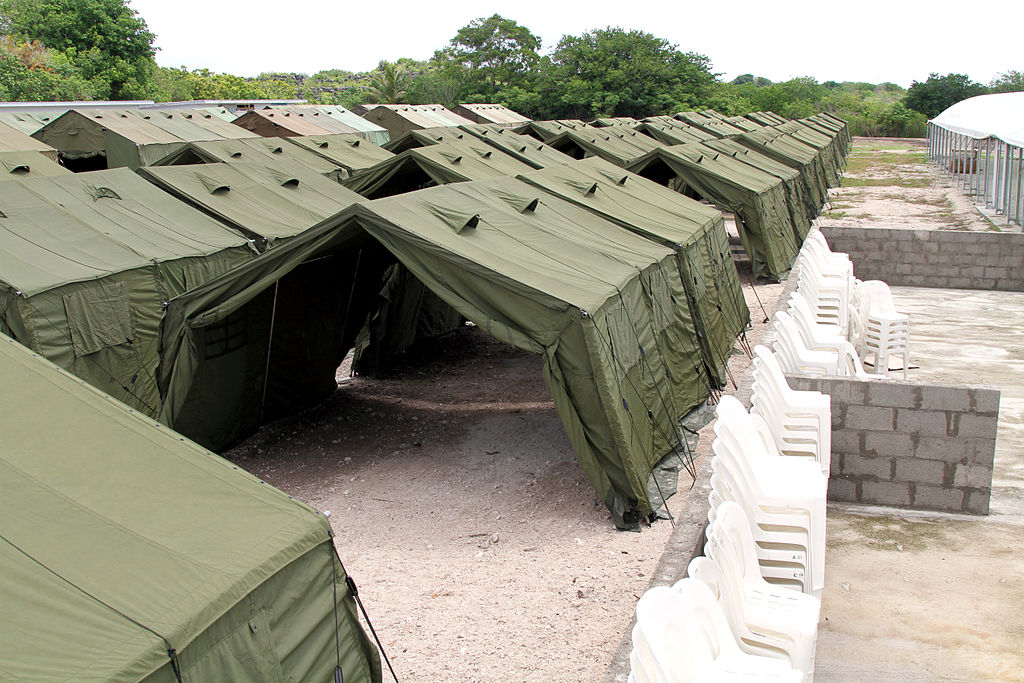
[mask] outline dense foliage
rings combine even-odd
[[[794,119],[826,110],[849,121],[854,135],[922,136],[926,120],[961,99],[986,92],[1024,91],[1024,72],[1008,69],[985,87],[960,74],[932,75],[905,90],[892,83],[875,84],[826,81],[822,83],[807,77],[777,83],[748,72],[727,83],[718,79],[707,56],[685,51],[665,40],[645,32],[611,27],[563,37],[549,54],[542,56],[542,41],[526,27],[497,14],[470,21],[428,60],[383,61],[366,74],[331,68],[312,75],[268,73],[252,79],[203,69],[156,67],[154,36],[126,0],[0,0],[0,100],[149,99],[164,101],[207,99],[304,99],[318,103],[348,106],[369,102],[455,105],[460,102],[497,102],[533,118],[594,118],[608,116],[643,116],[710,107],[728,115],[768,109]]]

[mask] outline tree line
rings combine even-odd
[[[611,27],[563,37],[548,54],[542,54],[541,39],[527,28],[497,14],[468,23],[428,60],[383,61],[370,73],[331,69],[312,74],[266,73],[252,79],[201,69],[159,67],[155,62],[155,36],[126,0],[0,0],[0,98],[10,101],[128,99],[171,101],[207,99],[306,99],[312,102],[350,107],[365,103],[499,103],[534,119],[645,116],[711,108],[731,116],[766,109],[792,119],[827,111],[849,121],[854,135],[922,136],[926,121],[957,101],[979,94],[1024,90],[1024,72],[1009,69],[985,86],[962,74],[933,74],[906,90],[893,83],[820,82],[804,77],[777,83],[749,73],[728,82],[721,81],[708,56],[685,51],[663,39],[642,31]]]

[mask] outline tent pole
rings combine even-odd
[[[275,284],[269,331],[267,353],[266,352],[264,379],[261,399],[260,420],[262,423],[264,416],[266,399],[269,380],[269,369],[272,346],[272,340],[274,331],[279,283],[279,279]]]

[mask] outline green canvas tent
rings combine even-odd
[[[99,158],[98,168],[126,167],[133,169],[150,164],[185,145],[185,141],[179,137],[130,112],[122,110],[81,109],[68,111],[34,133],[33,137],[58,150],[61,157],[67,161]]]
[[[260,418],[260,399],[295,393],[294,384],[318,376],[332,384],[350,333],[341,329],[329,338],[343,342],[327,351],[329,358],[302,357],[299,325],[277,326],[270,344],[267,321],[282,314],[284,282],[302,263],[321,263],[328,253],[348,263],[334,262],[328,272],[339,280],[320,291],[339,293],[341,302],[359,303],[359,283],[364,273],[374,280],[387,264],[378,252],[380,244],[438,296],[496,338],[543,356],[545,379],[582,466],[619,526],[630,527],[651,513],[658,503],[647,484],[653,466],[680,445],[678,419],[708,396],[691,362],[695,336],[674,251],[631,233],[587,211],[551,196],[541,199],[531,187],[515,193],[486,183],[457,183],[356,205],[278,248],[169,303],[162,330],[161,360],[162,420],[185,433],[215,438],[253,428]],[[279,375],[293,386],[261,391],[277,362],[266,362],[267,353],[290,360],[290,371]],[[233,324],[244,343],[227,352],[217,342]],[[357,317],[351,310],[338,310],[335,320]]]
[[[529,136],[513,133],[506,128],[496,128],[480,125],[424,129],[411,131],[388,144],[387,149],[397,153],[410,149],[439,144],[445,144],[470,150],[476,150],[476,154],[482,154],[484,149],[494,149],[534,168],[540,168],[553,164],[564,164],[572,161],[573,157],[558,151],[552,147]],[[481,141],[488,143],[483,148],[480,144]]]
[[[296,136],[283,139],[297,145],[323,157],[345,169],[350,174],[363,170],[392,157],[393,153],[362,137],[358,134],[338,134],[334,135],[308,136]]]
[[[319,112],[336,120],[353,129],[357,135],[378,146],[382,146],[388,142],[390,138],[389,132],[384,128],[373,123],[345,108],[337,105],[295,105],[302,109],[309,107],[314,108]]]
[[[344,570],[334,548],[330,526],[324,516],[73,377],[0,334],[0,373],[6,389],[0,393],[0,430],[5,438],[0,454],[0,633],[0,679],[5,681],[78,682],[139,681],[147,683],[218,681],[330,681],[339,665],[346,682],[380,683],[380,657],[361,629]]]
[[[731,117],[725,117],[725,121],[738,128],[746,132],[758,130],[765,127],[765,126],[754,122],[742,116],[735,116]]]
[[[54,161],[49,157],[34,151],[6,151],[0,153],[0,180],[9,180],[33,176],[45,176],[68,175],[73,173]]]
[[[473,103],[460,104],[453,108],[453,112],[477,124],[491,124],[506,128],[513,128],[529,121],[530,119],[500,104]]]
[[[279,138],[300,135],[321,135],[342,132],[351,132],[350,130],[340,131],[333,127],[327,128],[309,119],[301,114],[294,114],[286,109],[279,107],[266,107],[268,108],[247,111],[234,120],[233,124],[268,138]]]
[[[789,119],[784,118],[773,112],[748,112],[745,117],[759,124],[766,126],[773,126],[778,124],[787,122]]]
[[[436,144],[407,150],[344,181],[345,186],[370,199],[400,194],[436,185],[502,176],[512,176],[533,168],[493,148],[482,142],[475,145]]]
[[[37,112],[22,110],[9,110],[3,107],[0,111],[0,122],[25,134],[30,136],[58,116],[64,111],[57,111]]]
[[[29,151],[36,152],[47,157],[52,161],[56,161],[58,157],[57,150],[50,146],[13,127],[0,123],[0,152],[20,152]]]
[[[535,168],[542,168],[552,165],[569,163],[573,159],[530,136],[514,133],[506,128],[497,128],[480,125],[459,127],[463,130],[477,137],[490,145],[519,160]]]
[[[590,125],[597,127],[623,127],[631,129],[634,129],[639,122],[638,120],[632,117],[604,117],[595,119]]]
[[[736,213],[737,227],[744,247],[750,257],[755,276],[780,280],[785,279],[798,251],[796,232],[789,212],[784,185],[780,179],[699,143],[692,143],[657,149],[629,165],[627,169],[673,188],[687,195],[709,200],[721,208]]]
[[[194,141],[247,138],[260,137],[255,133],[244,129],[217,115],[210,111],[199,109],[162,109],[152,108],[137,111],[137,115],[186,141]]]
[[[158,414],[160,401],[155,378],[157,358],[157,332],[165,301],[250,259],[255,251],[249,241],[200,212],[171,197],[125,168],[105,171],[0,182],[0,227],[0,331],[148,416]]]
[[[640,123],[636,130],[645,134],[669,146],[694,142],[701,142],[718,138],[712,134],[679,121],[670,122],[658,121],[645,121]]]
[[[652,181],[624,170],[600,158],[592,158],[518,175],[520,179],[578,205],[628,230],[674,250],[700,344],[703,362],[715,390],[725,383],[724,368],[737,336],[744,332],[750,319],[735,264],[731,257],[723,217],[720,211],[686,197]]]
[[[743,130],[719,118],[692,111],[678,112],[675,117],[684,122],[714,135],[720,138],[734,138],[742,133]]]
[[[397,155],[405,150],[443,143],[456,143],[467,138],[474,141],[475,137],[458,127],[445,126],[411,130],[389,141],[383,148]]]
[[[791,121],[774,126],[777,130],[789,134],[798,140],[818,150],[821,157],[827,183],[830,188],[838,185],[841,175],[842,157],[835,139],[803,123],[795,121]]]
[[[549,146],[574,158],[580,159],[592,156],[599,156],[620,166],[625,166],[656,148],[664,146],[662,142],[640,132],[615,128],[596,128],[587,126],[579,129],[565,131],[557,136],[546,141]]]
[[[524,135],[528,135],[544,142],[556,137],[567,130],[573,130],[583,128],[587,125],[583,121],[575,119],[559,120],[531,121],[513,129],[513,132]]]
[[[783,180],[786,193],[786,198],[795,232],[797,243],[801,245],[809,230],[811,221],[822,207],[814,206],[809,194],[809,189],[798,171],[784,164],[759,153],[732,139],[709,140],[702,144],[730,156]]]
[[[212,164],[140,168],[139,174],[159,187],[216,218],[254,241],[261,251],[300,233],[363,198],[359,195],[314,171],[296,164],[284,168],[251,163]]]
[[[217,163],[254,163],[291,169],[296,162],[336,181],[348,176],[348,171],[337,163],[300,145],[291,144],[283,138],[269,138],[257,137],[231,140],[198,141],[185,144],[171,153],[146,165],[160,166]]]
[[[818,150],[773,127],[769,126],[743,133],[737,140],[747,147],[799,170],[807,185],[811,202],[820,210],[827,198],[829,186],[822,157]]]
[[[363,116],[367,121],[387,129],[391,140],[403,135],[411,130],[438,127],[467,125],[475,122],[459,115],[438,104],[424,104],[420,105],[402,104],[367,104],[368,110]]]

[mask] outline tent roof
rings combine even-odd
[[[530,119],[500,104],[461,104],[456,107],[454,112],[478,123],[519,124],[530,121]]]
[[[290,105],[289,108],[296,111],[303,112],[313,109],[321,115],[314,119],[319,122],[323,115],[335,120],[357,132],[386,133],[386,129],[373,123],[343,107],[335,105]]]
[[[138,145],[182,142],[181,138],[165,130],[127,110],[91,109],[77,109],[68,111],[36,132],[33,136],[45,142],[50,131],[80,128],[92,129],[94,131],[108,130]]]
[[[351,132],[350,130],[342,131],[329,129],[312,121],[303,115],[299,114],[294,114],[285,108],[268,108],[249,111],[236,118],[233,123],[246,129],[258,132],[262,130],[271,130],[275,131],[274,135],[269,137],[278,137],[286,135],[319,135],[340,132]]]
[[[0,123],[0,152],[15,151],[27,151],[48,152],[51,156],[56,157],[56,150],[52,147],[13,127]]]
[[[371,106],[368,114],[374,110],[380,108],[386,109],[416,125],[425,128],[441,126],[456,126],[475,123],[474,122],[451,111],[439,104],[412,105],[406,104],[378,104]]]
[[[7,125],[20,131],[30,136],[58,116],[64,112],[43,112],[21,111],[12,111],[0,108],[0,121]]]
[[[346,186],[367,197],[376,197],[397,176],[414,168],[425,174],[433,182],[440,185],[449,183],[490,178],[508,175],[513,176],[533,167],[492,148],[480,140],[477,145],[464,145],[440,144],[407,150],[344,181]]]
[[[393,156],[393,153],[367,140],[358,134],[333,134],[331,135],[303,136],[296,136],[285,138],[287,141],[311,151],[352,172],[362,170],[370,167]]]
[[[0,180],[9,180],[33,176],[47,176],[72,175],[72,172],[41,153],[34,151],[7,151],[0,153]]]
[[[483,140],[492,146],[536,168],[542,168],[556,164],[563,164],[571,162],[573,158],[528,135],[517,134],[506,128],[478,124],[471,126],[462,126],[461,129]]]
[[[68,283],[98,278],[168,260],[215,253],[228,248],[245,245],[247,241],[211,218],[165,193],[126,168],[51,177],[35,177],[0,183],[0,204],[4,207],[0,221],[0,280],[29,296]]]
[[[637,130],[667,145],[683,144],[693,142],[702,142],[709,139],[716,139],[714,135],[679,121],[672,123],[651,120],[640,123]]]
[[[247,235],[261,237],[268,241],[291,237],[302,232],[355,202],[363,200],[361,196],[312,170],[294,166],[287,169],[251,163],[211,164],[151,167],[140,169],[140,174],[167,191],[204,210]]]
[[[310,105],[291,105],[263,109],[262,111],[274,112],[279,115],[283,112],[293,116],[297,116],[310,123],[320,127],[333,134],[349,134],[358,132],[360,129],[351,125],[339,118],[322,111],[318,107]]]
[[[218,162],[230,163],[241,162],[251,162],[265,164],[273,164],[283,160],[290,160],[305,165],[322,174],[336,172],[343,167],[319,154],[313,152],[303,146],[292,144],[282,138],[255,137],[231,140],[203,141],[192,142],[151,165],[176,165],[183,158],[195,155],[207,163]]]
[[[576,146],[584,150],[586,156],[600,156],[619,165],[623,166],[656,148],[664,146],[664,143],[636,131],[626,130],[619,127],[599,128],[586,126],[579,129],[566,130],[554,138],[547,140],[548,145],[560,151]]]
[[[1024,92],[1011,92],[976,96],[957,103],[948,108],[929,122],[956,133],[977,139],[994,137],[1011,144],[1024,147]]]
[[[721,211],[684,196],[655,182],[637,175],[598,157],[585,159],[519,174],[520,179],[574,203],[582,205],[610,220],[627,223],[643,234],[666,245],[686,244],[694,233],[721,219]]]
[[[0,392],[0,430],[4,435],[4,448],[0,450],[0,593],[5,596],[0,622],[5,644],[0,657],[0,677],[6,680],[59,681],[139,680],[168,663],[168,648],[183,649],[221,615],[281,568],[329,539],[330,529],[323,515],[69,375],[8,338],[0,334],[0,375],[13,391]]]
[[[680,112],[674,116],[682,121],[720,137],[734,137],[742,133],[742,129],[732,125],[721,119],[692,111]]]
[[[141,110],[137,113],[148,121],[188,141],[248,138],[259,137],[257,134],[232,124],[233,116],[227,119],[207,109],[169,109],[165,110],[153,108]]]
[[[587,126],[583,121],[576,119],[572,120],[571,119],[560,120],[531,121],[513,129],[514,132],[531,136],[546,142],[567,130],[579,129]]]

